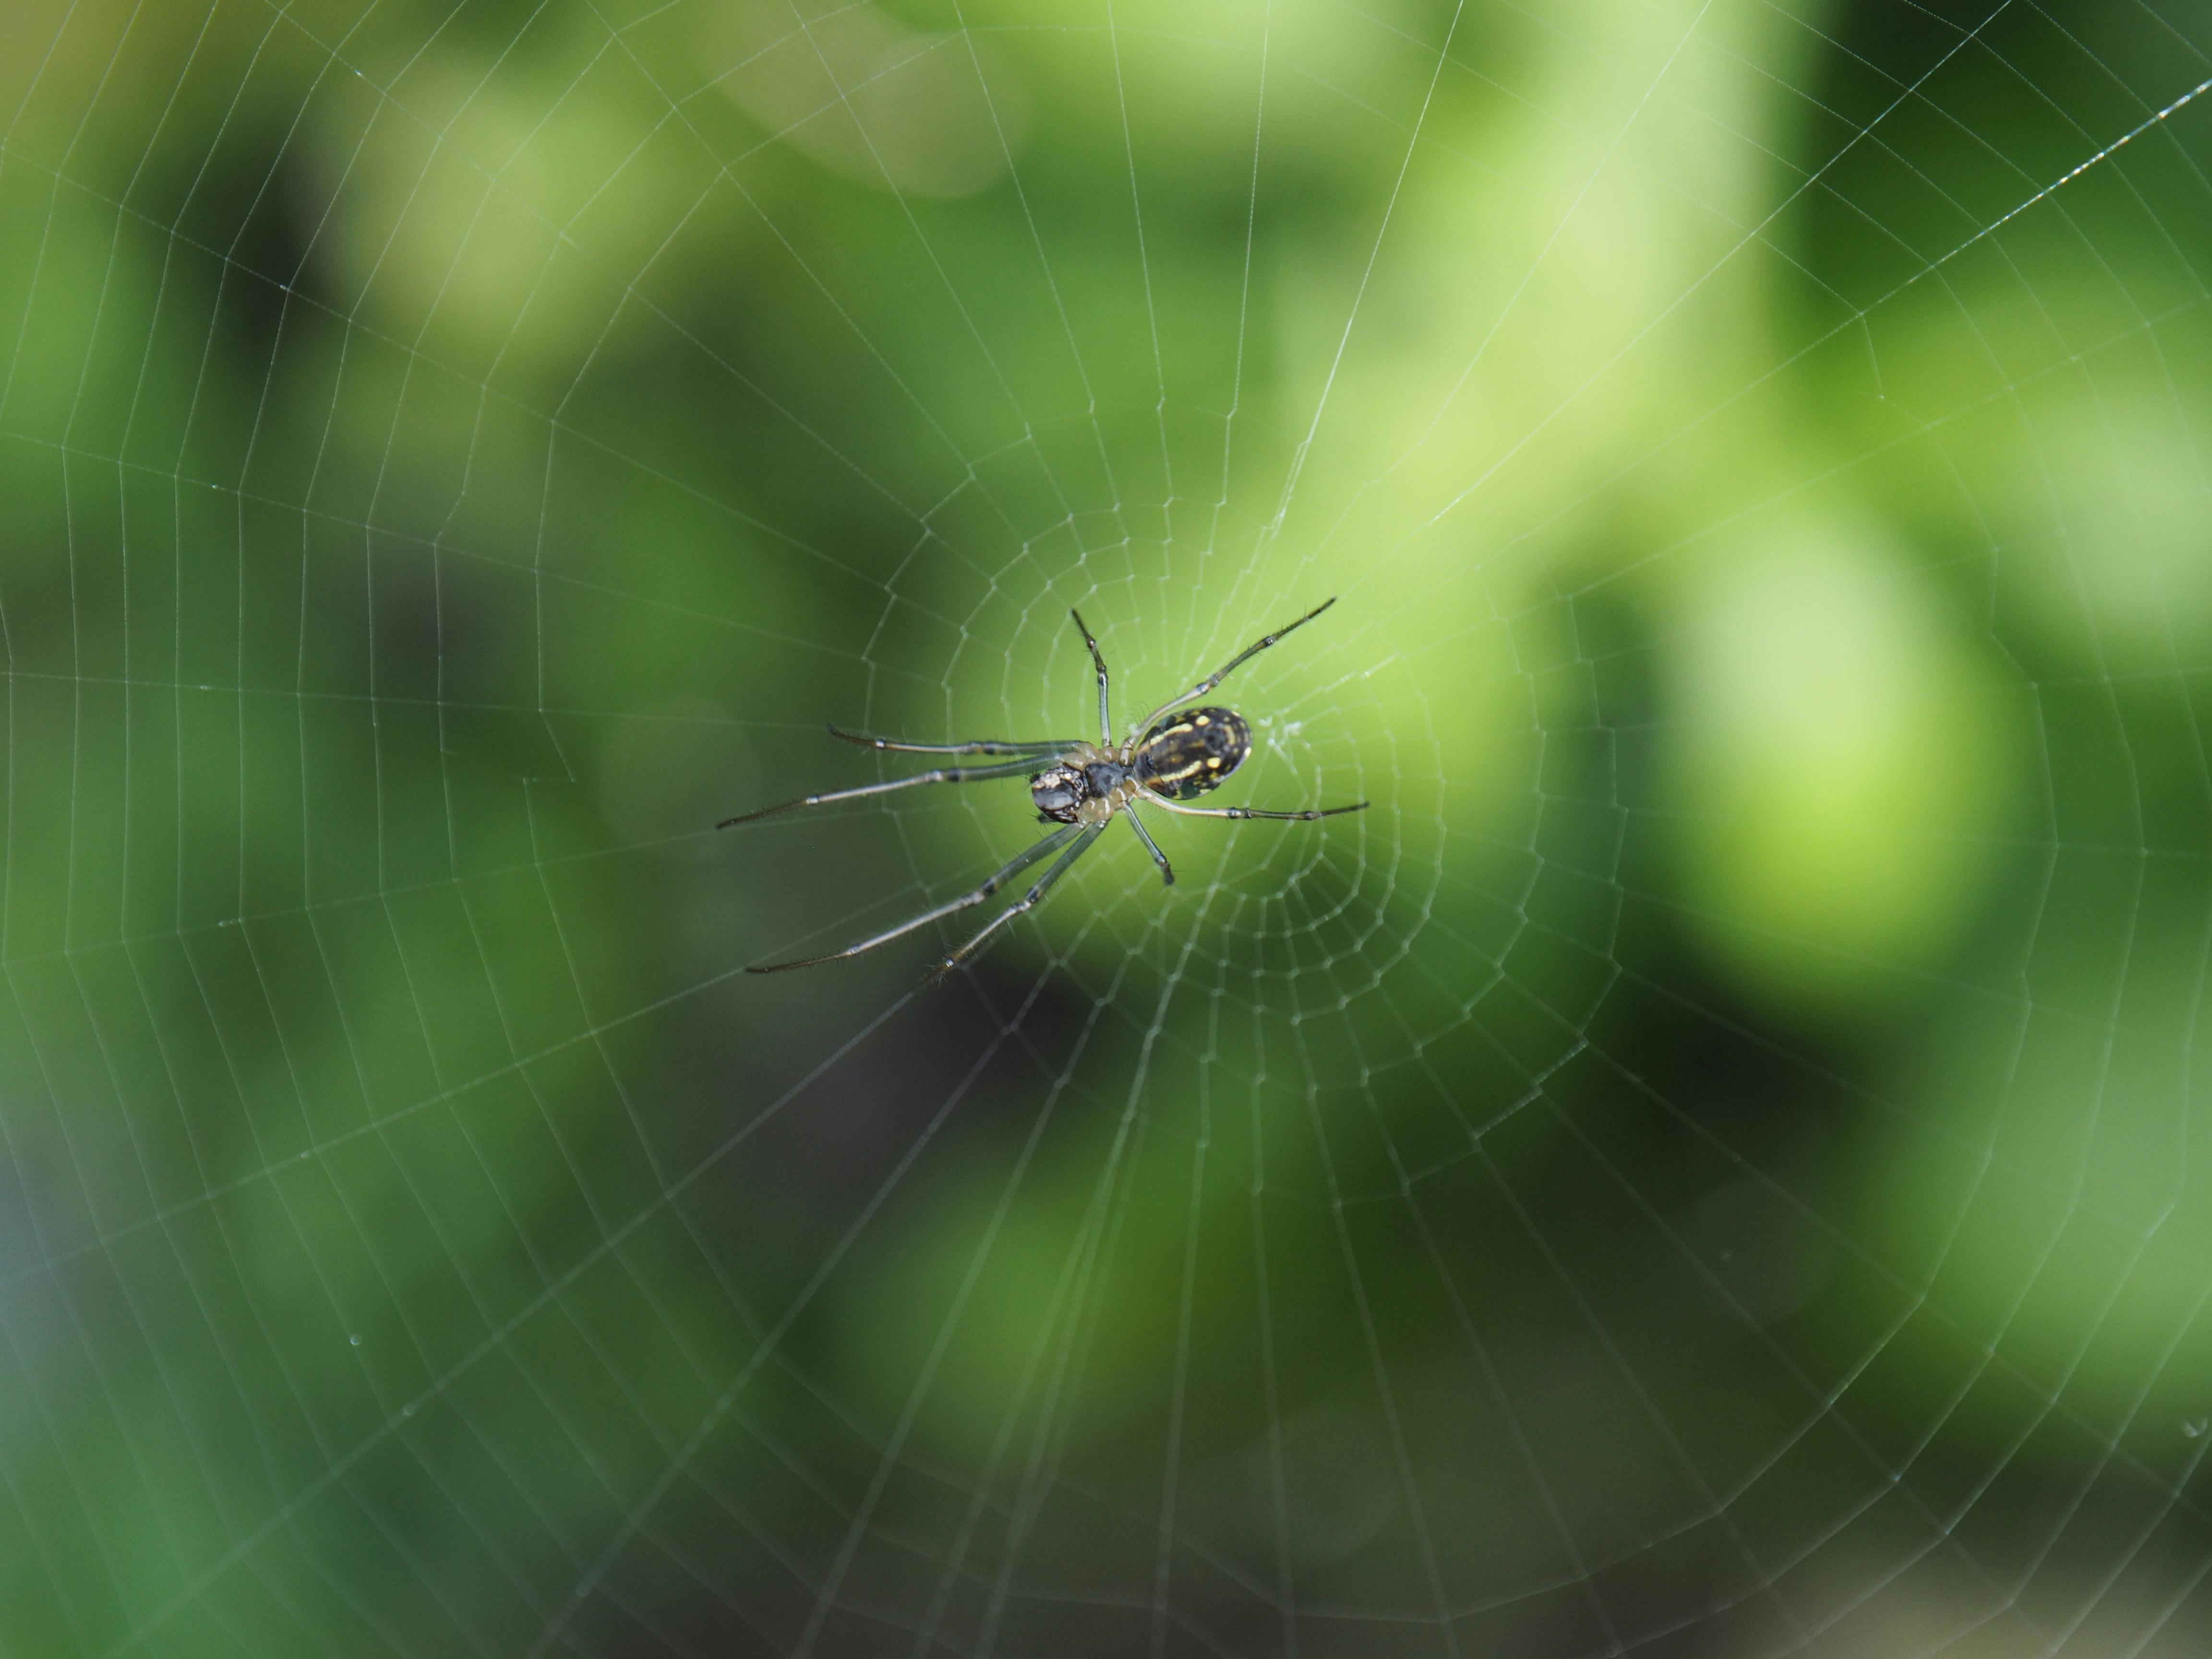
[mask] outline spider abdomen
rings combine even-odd
[[[1170,799],[1190,799],[1217,787],[1242,764],[1252,749],[1249,724],[1231,709],[1209,706],[1184,710],[1169,715],[1147,732],[1137,744],[1133,774],[1144,787]]]

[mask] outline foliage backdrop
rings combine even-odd
[[[6,662],[0,919],[0,1651],[24,1653],[2184,1655],[2209,1639],[2212,1248],[2197,1045],[2212,933],[2212,774],[2200,714],[2212,646],[2212,15],[2198,0],[14,0],[0,20],[0,653]],[[763,981],[746,964],[831,947],[967,889],[1036,833],[1012,783],[714,832],[717,819],[793,793],[890,775],[822,722],[927,739],[1085,733],[1090,674],[1066,609],[1097,629],[1127,716],[1333,592],[1340,605],[1226,687],[1259,740],[1224,801],[1374,804],[1324,825],[1162,823],[1176,887],[1119,831],[969,974],[915,991],[935,931],[857,963]]]

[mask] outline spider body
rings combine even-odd
[[[1251,747],[1249,727],[1241,716],[1226,708],[1210,707],[1187,710],[1156,725],[1128,744],[1074,744],[1049,767],[1031,775],[1029,785],[1042,822],[1067,824],[1100,825],[1148,793],[1177,801],[1189,800],[1218,786],[1248,758]]]
[[[776,972],[856,956],[964,908],[983,903],[1024,870],[1058,854],[1025,895],[937,965],[939,974],[969,958],[996,931],[1036,905],[1116,816],[1125,817],[1170,885],[1174,879],[1170,864],[1134,810],[1141,803],[1186,816],[1237,819],[1313,820],[1363,810],[1368,803],[1290,811],[1241,807],[1195,807],[1185,804],[1220,786],[1250,756],[1250,726],[1233,710],[1212,705],[1176,706],[1210,691],[1239,665],[1334,604],[1333,598],[1296,621],[1263,637],[1185,693],[1147,714],[1127,741],[1115,741],[1109,714],[1108,671],[1096,641],[1077,612],[1070,612],[1092,659],[1097,686],[1100,739],[927,744],[860,736],[830,728],[840,738],[879,750],[951,756],[1016,757],[976,767],[945,767],[884,782],[809,796],[727,820],[720,828],[750,822],[789,810],[881,794],[931,783],[1009,778],[1026,773],[1033,806],[1052,830],[973,890],[880,933],[827,955],[753,967],[750,973]]]

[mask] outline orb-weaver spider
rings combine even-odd
[[[1168,860],[1133,809],[1139,801],[1187,816],[1237,819],[1312,820],[1363,810],[1369,803],[1295,811],[1190,806],[1183,804],[1219,786],[1250,755],[1251,741],[1248,722],[1225,707],[1176,707],[1212,690],[1238,666],[1330,607],[1334,597],[1286,626],[1268,634],[1138,723],[1129,742],[1115,743],[1109,714],[1109,672],[1097,643],[1077,611],[1069,612],[1093,660],[1097,686],[1101,740],[981,741],[943,744],[907,743],[828,728],[839,739],[883,750],[951,756],[1014,757],[981,767],[947,767],[874,784],[811,795],[726,820],[718,829],[753,822],[787,811],[882,794],[928,784],[989,780],[1030,773],[1030,789],[1042,821],[1059,826],[970,891],[836,952],[748,968],[752,974],[780,972],[855,957],[960,911],[984,903],[1023,871],[1054,854],[1060,854],[1025,894],[935,966],[939,975],[966,961],[1000,929],[1037,904],[1118,814],[1124,815],[1170,885],[1175,878]]]

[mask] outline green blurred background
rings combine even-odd
[[[24,1654],[2157,1656],[2212,1647],[2212,1223],[2199,1050],[2212,925],[2212,9],[2201,2],[1161,0],[13,0],[0,20],[0,652],[6,660],[0,975],[0,1653]],[[1084,608],[1130,717],[1328,594],[1338,606],[1230,682],[1256,750],[1222,801],[1373,805],[1318,825],[1156,820],[1177,885],[1118,830],[969,971],[918,992],[937,929],[854,963],[757,980],[745,964],[829,949],[966,890],[1037,833],[1018,782],[932,791],[715,834],[717,819],[797,793],[895,775],[823,722],[935,741],[1087,731]]]

